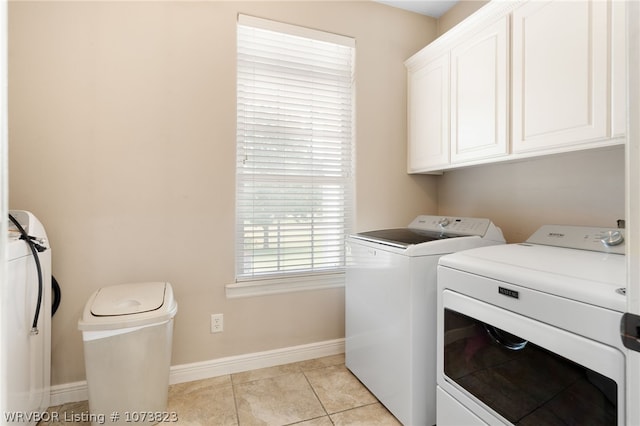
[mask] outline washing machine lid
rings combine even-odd
[[[460,236],[441,232],[432,231],[408,228],[396,228],[392,229],[386,229],[364,232],[352,235],[352,238],[388,245],[401,248],[408,248],[409,246],[428,242]]]
[[[504,239],[500,230],[492,224],[490,220],[485,218],[444,217],[440,216],[418,215],[406,228],[397,228],[376,230],[359,233],[349,236],[352,238],[385,245],[405,250],[428,243],[441,244],[436,241],[456,238],[462,242],[463,238],[457,237],[470,237],[483,238],[504,244]],[[465,244],[461,243],[459,249]],[[447,245],[444,241],[442,244]]]
[[[126,284],[110,286],[99,289],[91,305],[91,314],[95,316],[116,316],[136,314],[153,311],[160,309],[164,303],[166,284],[165,282],[149,282],[145,283]]]

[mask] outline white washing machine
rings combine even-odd
[[[442,257],[438,269],[438,353],[437,422],[439,426],[500,424],[561,425],[572,424],[625,425],[625,358],[627,351],[620,336],[621,321],[626,308],[626,265],[624,253],[624,230],[573,226],[543,226],[524,243],[475,249]]]
[[[472,248],[505,243],[502,233],[489,219],[431,216],[419,216],[406,228],[379,230],[352,235],[347,238],[347,265],[345,295],[346,311],[346,365],[358,378],[389,410],[399,421],[408,426],[433,425],[436,419],[435,411],[436,355],[435,341],[436,331],[436,271],[438,259],[445,254]]]
[[[9,226],[8,251],[8,276],[7,295],[8,301],[3,304],[7,310],[3,312],[3,346],[9,348],[5,351],[7,356],[6,377],[2,379],[6,390],[7,401],[1,422],[27,424],[36,424],[40,415],[49,407],[50,397],[51,324],[51,251],[43,225],[32,213],[24,211],[9,211],[10,215],[14,218],[34,243],[40,267],[39,271],[33,251],[22,237],[19,227],[10,221]]]

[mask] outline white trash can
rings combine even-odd
[[[77,325],[83,334],[85,365],[88,388],[90,412],[88,416],[93,425],[106,425],[154,424],[166,418],[171,413],[166,413],[172,345],[173,319],[177,311],[177,306],[170,283],[162,282],[150,282],[118,285],[101,288],[92,294]]]

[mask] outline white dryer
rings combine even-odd
[[[431,216],[419,216],[406,228],[379,230],[352,235],[347,238],[346,307],[346,365],[359,379],[399,421],[408,426],[433,425],[436,419],[435,411],[436,355],[435,341],[436,331],[436,270],[438,260],[442,255],[476,247],[505,243],[502,233],[489,219]]]
[[[475,249],[442,257],[438,269],[438,353],[437,422],[439,426],[502,424],[561,425],[576,424],[625,425],[625,358],[627,351],[620,336],[621,319],[626,308],[626,266],[624,252],[624,230],[603,228],[546,225],[542,227],[524,243]]]

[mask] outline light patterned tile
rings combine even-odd
[[[252,381],[270,378],[294,373],[298,373],[301,371],[300,366],[295,363],[288,364],[270,367],[237,373],[231,375],[233,384],[235,385]]]
[[[42,421],[38,423],[38,426],[48,426],[52,425],[61,426],[66,426],[70,425],[79,426],[90,426],[91,424],[89,420],[89,408],[88,401],[82,401],[78,402],[69,403],[58,406],[50,407],[47,411],[48,415],[45,419],[49,421]]]
[[[401,423],[383,406],[379,403],[373,404],[341,412],[329,415],[335,426],[401,426]]]
[[[322,417],[293,424],[296,426],[333,426],[333,423],[329,417],[330,416],[326,416]]]
[[[207,389],[213,387],[224,386],[228,386],[232,384],[230,375],[224,375],[211,378],[181,383],[170,385],[169,390],[169,399],[175,396],[178,396],[182,394],[191,394],[199,391],[202,389]]]
[[[171,386],[167,409],[168,413],[175,413],[175,418],[171,416],[165,424],[174,424],[182,426],[202,425],[233,426],[238,425],[233,388],[227,375],[226,385],[223,380],[218,378],[203,380]]]
[[[320,368],[337,365],[344,365],[345,361],[345,354],[340,354],[336,355],[313,359],[296,363],[300,367],[303,372],[315,369]]]
[[[302,373],[296,373],[259,380],[234,385],[239,421],[242,426],[259,425],[284,425],[316,418],[326,414],[306,379]]]
[[[344,366],[344,354],[284,365],[178,384],[170,386],[167,411],[176,413],[177,421],[169,422],[181,426],[220,426],[282,425],[319,426],[346,425],[352,426],[399,425],[397,421]],[[88,401],[84,401],[49,408],[49,413],[55,413],[57,422],[41,422],[38,426],[66,425],[90,426],[89,422],[78,421],[88,413]]]
[[[308,379],[323,405],[329,414],[377,402],[377,400],[355,376],[343,365],[333,366],[307,371],[304,373]]]

